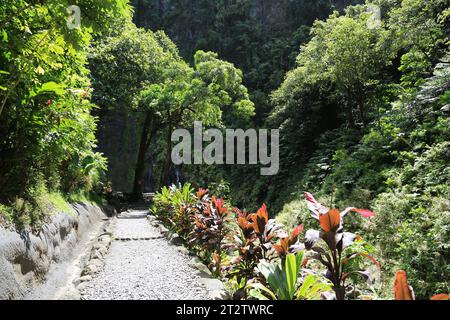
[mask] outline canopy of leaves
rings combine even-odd
[[[105,159],[94,151],[96,146],[96,120],[91,114],[91,110],[96,107],[90,102],[90,83],[88,75],[86,50],[94,36],[99,36],[124,21],[131,19],[131,9],[126,0],[90,1],[86,0],[72,1],[56,0],[52,1],[13,0],[0,3],[0,155],[0,200],[8,203],[15,196],[31,198],[29,190],[43,183],[49,190],[71,192],[78,192],[83,189],[90,190],[100,177],[100,172],[106,169]],[[79,28],[69,28],[67,23],[69,15],[68,9],[69,5],[78,5],[81,10],[81,23]],[[90,163],[85,159],[95,159],[95,168]]]

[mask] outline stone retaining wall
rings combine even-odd
[[[97,206],[85,203],[71,205],[74,212],[63,212],[53,216],[50,223],[44,225],[37,235],[25,231],[20,233],[0,228],[0,299],[20,299],[37,284],[44,281],[52,263],[58,263],[70,258],[71,253],[78,242],[92,227],[106,218],[106,214]]]

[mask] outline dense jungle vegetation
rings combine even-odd
[[[152,211],[195,247],[218,277],[227,278],[236,298],[315,299],[332,290],[337,298],[391,298],[394,281],[398,296],[407,276],[417,298],[424,299],[450,290],[450,53],[449,49],[450,13],[448,0],[287,1],[249,0],[236,1],[128,0],[13,0],[0,3],[0,221],[1,225],[38,229],[52,211],[66,208],[68,202],[111,197],[112,191],[123,191],[138,201],[143,192],[158,191]],[[193,120],[200,120],[209,128],[280,128],[280,172],[274,176],[259,176],[259,166],[201,165],[174,166],[171,161],[171,132],[178,127],[192,130]],[[81,26],[68,28],[69,4],[80,7]],[[332,208],[351,208],[361,215],[348,214],[344,233],[341,223],[344,216]],[[317,261],[308,263],[303,255],[312,250]],[[302,269],[313,269],[317,272],[298,277]],[[294,270],[295,279],[286,277],[287,270]],[[272,283],[273,278],[283,278],[287,283]],[[167,187],[180,181],[185,187]],[[401,297],[412,298],[408,288]]]

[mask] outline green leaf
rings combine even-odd
[[[309,274],[304,280],[297,294],[297,299],[315,300],[320,299],[321,293],[332,290],[331,286],[326,283],[321,282],[318,278],[311,274]]]
[[[296,256],[293,254],[288,254],[286,257],[285,265],[286,269],[286,276],[287,292],[291,300],[295,292],[298,274],[297,261]]]
[[[256,298],[260,300],[269,300],[267,297],[262,294],[260,290],[261,290],[269,295],[272,300],[277,300],[277,298],[275,294],[268,288],[260,283],[253,283],[248,285],[246,288],[249,289],[253,289],[249,291],[249,295]]]
[[[54,82],[47,82],[46,84],[45,82],[37,92],[37,94],[40,94],[52,92],[56,94],[57,95],[63,95],[65,92],[65,85],[56,83]]]
[[[295,256],[296,256],[297,274],[300,271],[301,267],[303,261],[304,251],[300,251],[298,252],[297,252]]]
[[[322,293],[333,290],[332,289],[331,286],[325,283],[316,283],[311,289],[306,296],[308,300],[316,300],[320,299]]]
[[[2,38],[3,42],[7,42],[8,40],[8,35],[5,29],[2,29]]]
[[[248,295],[259,300],[270,300],[259,291],[254,289],[253,289],[251,290],[250,290],[248,294],[250,294]]]
[[[307,290],[316,282],[316,278],[313,275],[309,274],[305,279],[299,290],[297,294],[297,299],[301,299],[305,297],[306,297]]]

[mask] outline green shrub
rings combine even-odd
[[[177,186],[173,185],[169,188],[163,187],[160,192],[156,193],[154,198],[152,208],[149,210],[156,215],[173,229],[181,236],[186,236],[191,230],[191,213],[189,208],[195,203],[196,199],[191,186],[189,183]]]
[[[49,192],[43,184],[41,184],[36,187],[28,189],[25,197],[17,197],[15,198],[7,204],[0,205],[0,217],[2,217],[4,224],[13,226],[18,230],[26,228],[30,228],[34,231],[38,231],[43,224],[49,221],[49,217],[53,214],[60,212],[64,212],[71,214],[72,210],[69,204],[61,194],[56,192]]]
[[[13,223],[14,216],[14,212],[12,209],[12,207],[6,205],[0,204],[0,225],[5,226],[7,226]]]
[[[327,280],[310,274],[304,277],[299,276],[302,265],[304,252],[299,252],[295,254],[288,254],[284,260],[274,263],[260,262],[258,266],[259,271],[264,277],[267,286],[257,282],[248,285],[249,295],[257,299],[265,300],[269,298],[273,300],[319,300],[322,294],[332,289]],[[303,280],[301,286],[299,283]]]
[[[377,213],[369,229],[371,239],[376,243],[383,260],[383,264],[387,272],[385,278],[391,277],[396,269],[403,269],[408,273],[410,283],[414,288],[418,298],[426,298],[439,293],[450,291],[450,201],[445,198],[435,198],[397,191],[381,194],[375,201],[374,208]]]
[[[281,212],[277,214],[276,219],[277,222],[284,225],[288,231],[292,230],[298,226],[299,224],[303,223],[306,229],[313,227],[309,225],[310,218],[308,218],[310,214],[305,201],[303,200],[296,199],[284,205],[284,206]]]

